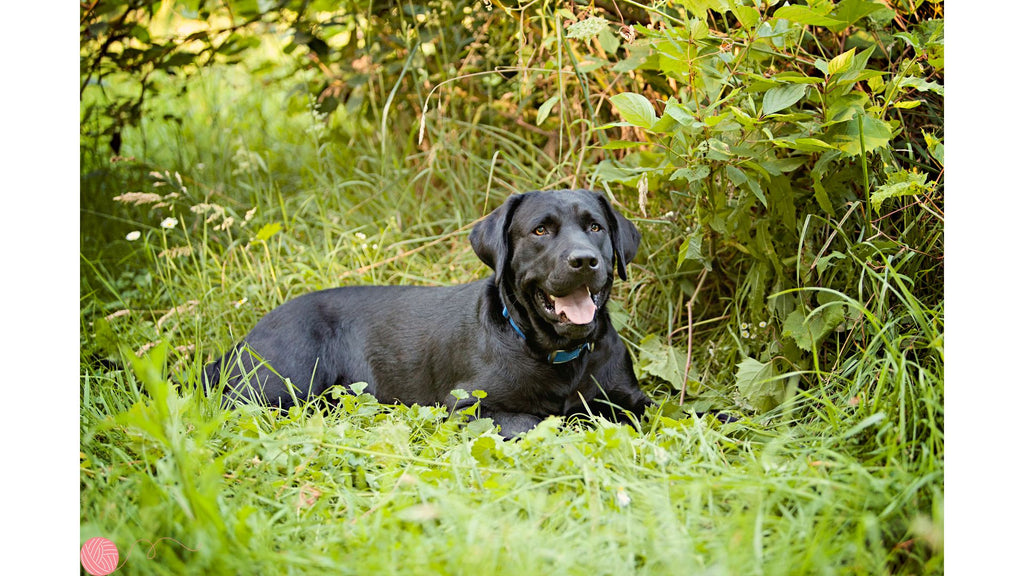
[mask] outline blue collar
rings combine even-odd
[[[548,359],[549,363],[554,364],[563,364],[577,359],[586,350],[592,350],[595,345],[591,342],[587,342],[571,351],[558,350],[549,354]],[[507,319],[514,330],[523,340],[527,340],[526,336],[511,317],[508,311],[507,306],[503,306],[503,310],[502,315]]]

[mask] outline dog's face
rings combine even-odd
[[[625,280],[625,266],[636,254],[640,237],[635,226],[615,211],[602,195],[588,190],[561,190],[548,192],[531,192],[513,196],[476,226],[470,236],[472,246],[482,261],[495,270],[497,283],[510,308],[515,305],[525,312],[533,326],[561,339],[576,341],[588,339],[595,330],[599,311],[608,300],[616,271]]]

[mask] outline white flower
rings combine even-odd
[[[125,238],[129,241],[133,241],[138,240],[141,236],[141,232],[136,230],[137,231],[132,231],[127,234]]]
[[[764,321],[762,321],[757,325],[761,328],[765,328],[767,325],[768,324]]]
[[[631,501],[630,497],[625,491],[624,487],[619,487],[615,493],[615,497],[616,501],[620,507],[625,507],[629,505]]]
[[[163,220],[160,224],[160,226],[166,229],[171,229],[176,227],[178,223],[177,219],[172,217],[168,217]]]

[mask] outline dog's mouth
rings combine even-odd
[[[538,288],[537,293],[538,300],[548,315],[558,322],[563,324],[584,325],[590,324],[594,319],[598,308],[597,301],[598,296],[591,294],[589,287],[582,285],[562,296],[556,296]]]

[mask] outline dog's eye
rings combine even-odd
[[[592,232],[599,232],[603,230],[602,226],[599,224],[595,222],[590,224],[589,229]]]
[[[548,234],[548,230],[545,226],[541,225],[542,226],[538,226],[531,232],[535,235],[540,236],[546,235]]]

